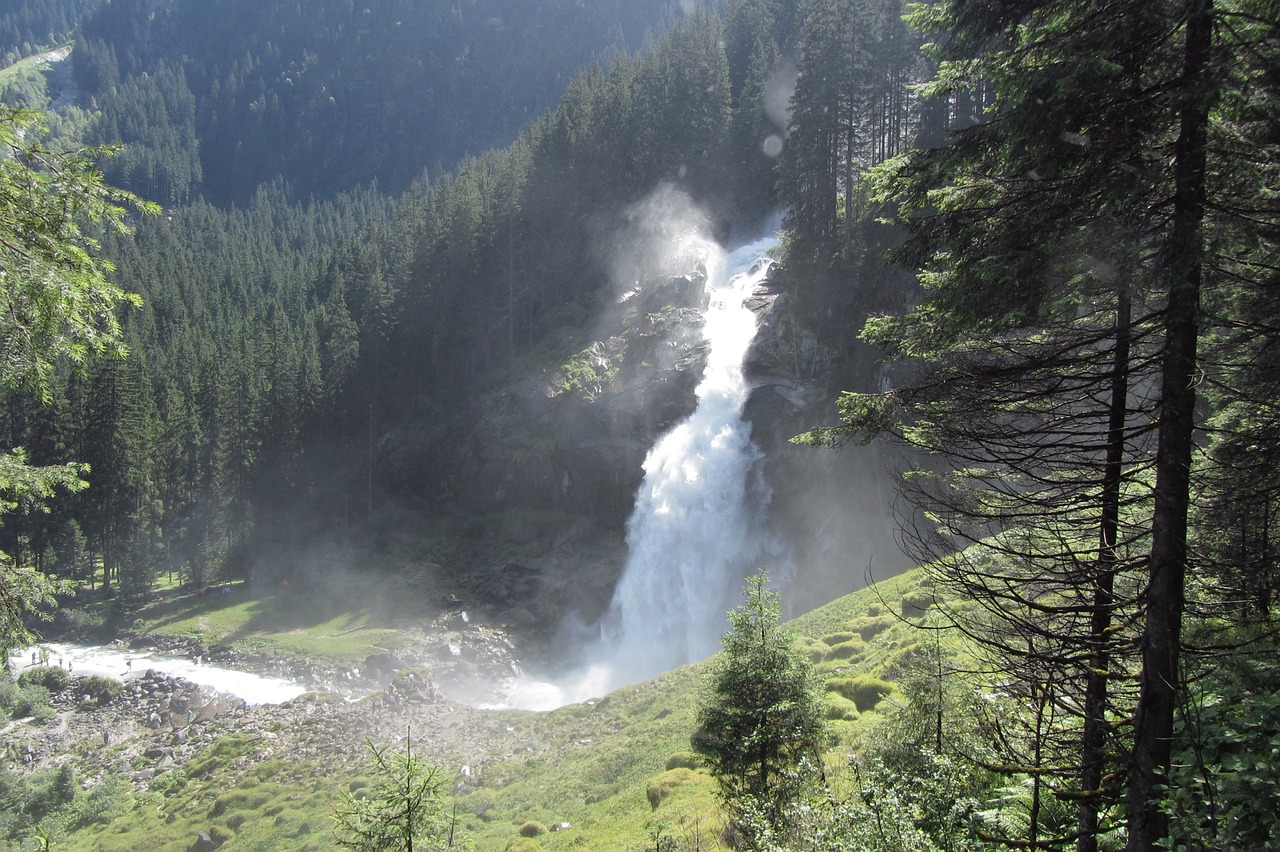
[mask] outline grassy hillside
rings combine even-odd
[[[416,749],[445,770],[460,824],[477,850],[632,850],[651,846],[665,835],[695,848],[715,848],[723,825],[714,782],[688,750],[704,665],[698,663],[588,702],[545,712],[473,710],[447,702],[385,708],[376,694],[352,705],[320,695],[215,721],[201,750],[178,768],[139,781],[136,771],[148,763],[135,751],[131,761],[44,822],[55,829],[56,849],[198,849],[202,834],[224,849],[320,850],[332,848],[331,813],[341,791],[364,786],[363,736],[394,747],[411,731]],[[920,639],[901,615],[915,616],[930,599],[916,572],[853,593],[792,622],[806,651],[829,680],[829,714],[839,741],[829,757],[834,765],[901,697],[892,680]],[[402,613],[351,611],[303,621],[288,618],[278,591],[264,597],[239,599],[241,593],[163,600],[146,609],[134,629],[197,637],[206,644],[228,642],[246,651],[312,654],[337,663],[410,641]],[[91,741],[79,745],[79,766],[108,766],[117,743],[105,748]]]

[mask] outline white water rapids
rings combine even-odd
[[[705,266],[707,274],[704,337],[708,350],[705,373],[696,391],[697,408],[653,445],[644,464],[644,476],[628,526],[628,561],[600,629],[600,646],[586,651],[581,669],[555,683],[523,677],[512,684],[503,706],[543,710],[586,699],[716,653],[727,623],[725,612],[736,604],[743,577],[756,571],[770,544],[758,530],[770,495],[754,469],[761,456],[742,413],[750,390],[742,369],[746,355],[757,331],[757,318],[745,303],[767,274],[771,261],[765,254],[777,245],[773,237],[741,246],[730,253],[702,238],[690,238],[688,257]]]
[[[743,371],[744,359],[757,331],[756,315],[744,304],[768,272],[770,261],[763,255],[776,242],[771,239],[744,245],[726,257],[716,245],[706,245],[709,301],[703,334],[710,349],[694,412],[660,439],[644,462],[645,477],[628,524],[629,557],[605,623],[614,684],[632,683],[716,652],[725,626],[725,612],[735,601],[743,576],[756,568],[765,544],[756,533],[768,493],[751,474],[761,455],[742,416],[749,390]]]
[[[58,643],[44,643],[13,652],[9,659],[10,671],[16,676],[35,664],[69,668],[72,676],[94,675],[122,680],[140,677],[148,670],[154,670],[165,675],[182,678],[221,694],[233,696],[250,704],[279,704],[303,694],[307,688],[293,681],[229,669],[191,659],[101,646],[88,646]]]

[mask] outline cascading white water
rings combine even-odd
[[[744,245],[727,256],[719,246],[703,241],[701,247],[707,272],[707,307],[704,330],[708,351],[704,376],[696,391],[697,405],[693,413],[659,440],[644,462],[645,475],[628,527],[629,557],[604,625],[610,656],[610,683],[615,686],[646,678],[716,652],[725,626],[725,611],[731,606],[744,574],[755,568],[765,546],[758,529],[768,493],[752,473],[761,453],[751,440],[750,425],[742,418],[749,391],[742,365],[757,330],[756,316],[744,303],[767,273],[771,261],[764,254],[777,243],[771,238]]]
[[[750,391],[743,372],[744,359],[757,331],[756,316],[744,303],[767,275],[776,238],[759,239],[728,253],[693,230],[669,251],[660,252],[668,259],[682,258],[689,268],[702,263],[707,274],[703,336],[708,351],[704,376],[696,389],[696,410],[664,435],[650,451],[643,466],[645,474],[628,526],[629,559],[600,629],[600,644],[583,649],[578,668],[552,681],[522,676],[510,682],[506,700],[486,706],[546,710],[599,695],[715,653],[727,624],[726,611],[735,604],[743,576],[759,569],[772,541],[761,529],[770,494],[755,470],[761,456],[742,413]]]

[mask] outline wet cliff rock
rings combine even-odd
[[[566,611],[576,611],[589,621],[606,607],[625,558],[625,524],[642,478],[645,455],[662,434],[693,410],[707,352],[702,339],[705,273],[651,280],[622,295],[592,341],[537,374],[475,399],[434,434],[402,430],[386,435],[377,447],[378,480],[390,492],[409,496],[423,506],[478,516],[515,512],[523,518],[511,547],[528,575],[512,580],[511,559],[472,573],[472,591],[505,612],[514,625],[552,629]],[[872,453],[830,453],[792,445],[792,436],[835,419],[834,399],[850,368],[849,339],[822,340],[811,324],[797,321],[790,296],[765,285],[747,303],[759,318],[760,330],[745,367],[754,388],[746,412],[764,456],[764,473],[773,489],[773,526],[786,547],[785,565],[771,566],[778,574],[794,576],[796,592],[787,596],[796,607],[806,608],[864,584],[865,569],[897,567],[886,500],[878,486],[882,462]]]

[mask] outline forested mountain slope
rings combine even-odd
[[[399,195],[425,168],[452,167],[462,156],[509,143],[526,124],[556,102],[576,68],[619,51],[632,50],[680,16],[671,0],[572,2],[568,0],[465,0],[425,3],[397,0],[291,2],[252,0],[112,0],[89,13],[82,21],[74,61],[83,96],[102,112],[90,135],[95,142],[127,142],[126,152],[107,166],[108,178],[168,205],[202,196],[217,203],[245,203],[260,183],[282,176],[299,197],[324,196],[376,180],[384,191]]]
[[[767,386],[751,405],[793,540],[824,549],[842,588],[859,583],[866,557],[852,570],[818,531],[847,507],[846,470],[787,447],[785,440],[823,414],[835,388],[876,381],[849,332],[873,305],[897,301],[901,287],[867,265],[883,239],[875,226],[846,222],[831,181],[907,145],[920,114],[902,92],[918,59],[890,3],[862,11],[869,31],[899,34],[849,67],[839,58],[853,48],[819,16],[804,21],[797,8],[735,2],[723,21],[705,11],[690,15],[639,53],[576,72],[557,108],[529,124],[513,145],[465,160],[389,203],[369,191],[303,207],[292,200],[301,187],[278,177],[230,212],[202,202],[170,206],[164,217],[138,222],[137,236],[104,244],[123,284],[144,296],[144,307],[124,317],[134,359],[65,378],[65,402],[50,410],[15,397],[5,418],[7,434],[41,458],[81,457],[93,464],[94,487],[81,498],[4,527],[11,552],[66,573],[94,573],[139,595],[161,569],[203,578],[317,570],[354,546],[363,566],[409,562],[444,583],[529,553],[498,527],[486,529],[484,553],[433,531],[446,519],[535,510],[562,512],[537,538],[559,540],[583,518],[617,548],[646,447],[677,411],[639,405],[645,385],[597,401],[566,384],[538,410],[561,412],[549,421],[512,410],[536,384],[584,365],[606,307],[618,297],[617,250],[632,240],[636,205],[665,184],[703,210],[711,234],[754,228],[780,202],[821,225],[820,236],[797,242],[769,300],[781,312],[756,370]],[[787,56],[823,57],[823,75],[856,75],[869,85],[865,110],[823,113],[824,90],[797,90],[806,141],[782,146],[794,69]],[[184,138],[168,120],[144,126],[169,101],[153,88],[152,110],[128,100],[98,114],[128,116],[149,142],[105,161],[106,169],[131,169],[161,149],[180,154],[195,137],[196,99],[174,95],[192,121]],[[114,20],[138,52],[161,52],[187,36],[143,37],[192,7],[160,3],[154,22],[128,33],[125,2],[102,8],[77,48],[81,73],[92,64],[94,34]],[[154,72],[120,78],[115,94],[182,82],[187,72],[155,66]],[[572,448],[593,441],[592,430],[635,447],[602,456],[592,471]],[[571,448],[558,455],[528,425],[546,423]],[[617,558],[595,559],[583,548],[607,594]],[[316,65],[317,73],[343,79],[356,72],[342,63]],[[525,428],[495,436],[486,430],[506,417]],[[320,139],[327,121],[312,114],[304,134]],[[160,169],[141,192],[149,194],[177,171]],[[692,384],[667,397],[691,407]],[[884,511],[873,488],[855,494]],[[407,47],[375,53],[421,58]],[[143,67],[133,55],[111,67]],[[630,371],[646,359],[635,349]],[[185,159],[190,176],[204,166]]]
[[[6,8],[0,11],[0,68],[20,58],[70,39],[74,32],[82,15],[101,0],[24,0],[24,2],[6,4]]]

